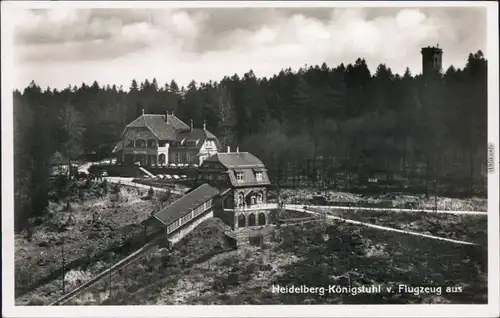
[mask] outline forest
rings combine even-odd
[[[358,58],[354,63],[332,67],[326,64],[311,66],[306,65],[298,70],[284,69],[272,77],[259,78],[250,70],[242,76],[227,76],[219,82],[198,83],[194,80],[185,87],[181,87],[174,81],[159,84],[156,79],[146,79],[142,83],[133,78],[129,87],[102,85],[97,82],[68,87],[62,90],[42,88],[33,82],[22,91],[14,90],[14,127],[15,221],[17,231],[25,227],[30,217],[43,215],[48,202],[50,158],[56,150],[71,160],[95,160],[108,157],[126,125],[142,113],[160,113],[171,112],[187,123],[192,119],[198,128],[206,121],[207,129],[217,135],[224,151],[229,146],[253,153],[265,162],[274,183],[298,182],[303,177],[315,181],[321,179],[324,184],[361,183],[374,174],[382,174],[392,181],[422,182],[427,190],[433,182],[455,189],[463,188],[468,195],[485,193],[486,181],[485,175],[487,132],[487,62],[481,50],[463,57],[467,64],[461,69],[452,66],[441,72],[427,76],[413,75],[408,68],[402,76],[393,73],[389,66],[380,63],[372,74],[364,58]]]

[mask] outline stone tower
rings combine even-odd
[[[441,48],[440,49],[438,44],[436,47],[432,47],[428,46],[429,47],[422,48],[421,52],[422,56],[422,75],[426,76],[427,75],[436,72],[440,72],[442,69],[442,56],[443,52]]]

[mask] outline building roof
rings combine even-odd
[[[201,128],[195,128],[192,130],[188,130],[179,132],[177,141],[180,141],[184,139],[189,140],[198,140],[202,141],[206,139],[217,139],[216,136],[209,131]]]
[[[256,168],[266,168],[262,161],[252,154],[247,152],[231,152],[229,153],[218,153],[211,156],[207,158],[204,162],[218,162],[229,169]]]
[[[215,139],[218,144],[218,138],[212,133],[206,129],[198,128],[191,129],[188,125],[172,114],[163,115],[155,114],[143,114],[126,126],[126,128],[138,128],[143,127],[148,129],[160,140],[175,140],[180,142],[185,139],[194,141],[199,140],[201,141],[193,148],[200,149],[206,139]],[[116,145],[112,153],[119,151],[122,146]]]
[[[235,152],[233,153],[217,153],[207,158],[200,168],[201,170],[206,163],[214,162],[218,162],[228,169],[228,175],[232,185],[234,187],[261,186],[270,185],[270,181],[265,166],[262,161],[252,154],[245,152]],[[236,175],[238,173],[243,173],[243,180],[238,182]],[[262,179],[258,181],[256,177],[256,172],[262,172]]]
[[[260,171],[262,174],[262,179],[257,182],[255,170],[249,168],[247,169],[229,169],[228,173],[231,184],[235,187],[261,186],[270,185],[271,183],[267,174],[266,170]],[[243,180],[238,182],[236,175],[238,173],[243,173]]]
[[[190,129],[190,126],[185,123],[173,114],[166,114],[168,115],[154,115],[157,116],[162,116],[163,118],[166,116],[167,116],[167,123],[171,125],[177,130],[185,130]]]
[[[214,139],[218,147],[218,140],[215,135],[206,129],[194,128],[193,130],[181,131],[177,133],[177,141],[182,142],[183,140],[188,141],[200,141],[194,146],[186,147],[186,145],[184,142],[182,149],[186,148],[199,150],[207,139]]]
[[[160,140],[176,140],[177,135],[175,130],[183,130],[191,128],[179,119],[173,115],[169,114],[165,115],[153,114],[143,114],[126,126],[126,128],[136,128],[143,127],[147,128]]]
[[[151,223],[155,221],[159,221],[162,225],[167,226],[175,221],[191,212],[191,211],[204,203],[211,198],[219,194],[218,190],[208,184],[203,184],[185,195],[167,207],[155,214],[147,220],[142,223],[144,224]]]
[[[123,141],[119,141],[115,146],[112,151],[111,153],[113,154],[118,152],[122,150],[123,148]]]

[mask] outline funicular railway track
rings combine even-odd
[[[112,274],[126,267],[131,264],[140,259],[153,249],[161,239],[166,237],[162,231],[158,231],[150,236],[151,240],[137,250],[120,261],[116,263],[107,269],[103,271],[78,287],[62,296],[55,301],[49,304],[49,306],[63,305],[76,297],[107,277]]]
[[[149,222],[153,222],[153,232],[146,236],[146,243],[140,248],[131,254],[94,277],[85,283],[68,293],[64,295],[49,305],[63,305],[108,276],[117,271],[140,259],[154,248],[161,239],[169,240],[169,247],[176,243],[193,230],[206,219],[213,217],[213,209],[212,200],[214,196],[218,194],[218,190],[209,186],[208,184],[204,184],[179,199],[141,223],[144,227],[146,234]]]
[[[114,273],[139,260],[154,248],[160,240],[169,237],[163,230],[161,230],[148,235],[148,242],[140,248],[128,256],[97,275],[80,286],[51,303],[49,306],[60,305],[64,305],[97,283]],[[342,218],[332,215],[331,211],[324,210],[325,206],[314,206],[292,205],[287,204],[285,209],[313,214],[313,216],[287,219],[282,219],[278,222],[280,226],[287,226],[319,221],[327,219],[335,219],[344,221],[350,223],[367,226],[383,230],[403,233],[431,238],[460,244],[473,245],[477,245],[473,243],[437,237],[430,235],[386,227]],[[439,213],[466,214],[475,214],[484,215],[488,212],[466,211],[449,211],[411,210],[407,212],[430,212]],[[193,219],[194,220],[205,214],[214,207],[210,205],[197,212]],[[406,211],[406,209],[359,208],[361,210],[373,210]],[[266,208],[278,208],[278,204],[266,204]],[[345,207],[334,207],[328,206],[327,209],[345,209]],[[230,237],[237,238],[233,233],[227,232],[225,234]],[[202,199],[207,200],[207,198]]]

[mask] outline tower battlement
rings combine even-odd
[[[421,49],[422,59],[422,73],[424,76],[433,73],[440,72],[442,69],[442,60],[443,50],[438,46],[432,46],[425,47]]]

